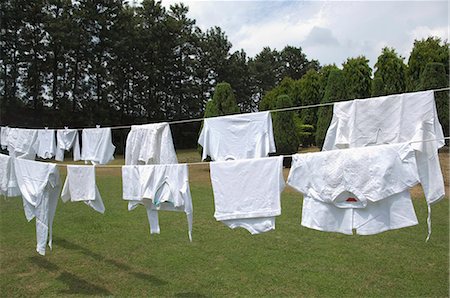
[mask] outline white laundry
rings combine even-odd
[[[1,127],[0,128],[0,145],[2,149],[7,149],[8,145],[8,139],[10,128],[7,126],[3,126]]]
[[[38,131],[37,138],[36,142],[37,156],[44,159],[48,159],[52,158],[55,154],[56,148],[55,134],[55,130],[51,129],[39,129]]]
[[[83,129],[82,134],[82,142],[81,159],[85,161],[90,161],[94,164],[106,164],[114,159],[114,155],[115,147],[112,142],[111,128],[92,128],[90,129]]]
[[[415,153],[414,149],[408,144],[383,145],[359,148],[300,154],[294,155],[287,184],[304,194],[302,214],[302,225],[309,228],[324,231],[352,234],[354,228],[357,234],[364,235],[376,234],[384,231],[411,226],[418,223],[409,192],[410,188],[419,182]]]
[[[127,137],[126,145],[125,160],[125,165],[152,164],[174,164],[178,163],[171,133],[170,127],[168,123],[155,123],[157,124],[135,125],[131,126],[131,129]]]
[[[13,158],[7,155],[0,154],[0,195],[8,197],[20,196],[20,191],[15,174],[13,162]]]
[[[270,112],[260,112],[254,113],[210,118],[204,119],[204,125],[199,137],[198,142],[203,148],[202,160],[210,156],[212,160],[220,161],[225,160],[232,160],[265,157],[271,152],[276,152],[272,124],[272,120]]]
[[[128,165],[122,167],[123,195],[123,199],[129,201],[128,209],[131,210],[135,208],[140,204],[146,206],[151,233],[160,233],[158,214],[160,210],[185,212],[187,217],[188,225],[188,233],[190,241],[192,241],[192,231],[193,209],[188,177],[188,168],[186,164],[168,164],[164,165]]]
[[[67,176],[61,194],[61,199],[65,202],[70,201],[74,202],[79,201],[83,201],[87,205],[94,209],[94,210],[103,214],[106,211],[96,183],[95,172],[95,166],[71,165],[67,165]]]
[[[78,131],[75,129],[67,129],[63,129],[57,130],[57,146],[55,160],[60,161],[64,161],[64,151],[68,151],[73,148],[73,160],[76,161],[80,160],[80,149]]]
[[[433,91],[425,91],[357,100],[335,103],[333,109],[333,118],[325,139],[323,150],[327,150],[362,147],[381,144],[388,144],[419,141],[411,144],[417,151],[417,160],[420,179],[428,203],[433,203],[442,199],[445,193],[443,178],[436,150],[445,144],[442,128],[438,120]],[[442,139],[438,141],[420,142],[426,140],[434,140]]]
[[[25,214],[28,221],[36,217],[37,252],[42,255],[45,255],[45,251],[47,240],[50,248],[52,247],[52,226],[59,194],[61,187],[59,172],[57,168],[56,164],[33,161],[21,159],[14,159],[14,166],[18,184],[22,195]]]
[[[38,132],[37,130],[33,129],[10,128],[8,136],[8,149],[9,155],[15,158],[25,159],[29,159],[34,160],[36,156],[37,145],[36,143]]]
[[[215,210],[214,214],[215,218],[231,228],[241,227],[246,229],[252,234],[257,234],[275,229],[275,216],[281,215],[280,195],[285,185],[282,169],[283,163],[283,156],[230,161],[214,162],[210,163],[210,172],[214,196]]]

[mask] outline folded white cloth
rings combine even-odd
[[[350,234],[354,228],[357,234],[364,235],[376,234],[384,231],[411,226],[418,223],[409,192],[410,188],[419,182],[419,179],[414,149],[408,144],[383,145],[294,155],[288,179],[288,184],[300,192],[304,194],[302,214],[302,225],[317,230]]]
[[[8,151],[10,156],[16,158],[27,159],[34,160],[36,156],[36,152],[37,148],[36,143],[38,131],[33,129],[10,128],[8,136]]]
[[[433,90],[423,92],[409,93],[335,103],[333,109],[333,118],[325,139],[323,150],[327,150],[362,147],[381,144],[390,144],[406,142],[417,142],[411,145],[418,151],[417,158],[420,180],[428,203],[433,203],[442,199],[445,193],[443,178],[437,154],[437,150],[445,144],[442,128],[438,120]],[[438,141],[427,141],[438,139]]]
[[[140,204],[146,206],[151,233],[160,233],[158,218],[158,211],[160,210],[185,212],[188,223],[188,233],[190,241],[192,241],[192,231],[193,209],[188,177],[188,168],[186,164],[167,164],[165,165],[146,165],[134,166],[130,165],[122,167],[123,194],[123,199],[129,201],[128,209],[132,210]]]
[[[214,216],[217,220],[222,222],[231,228],[242,227],[246,229],[252,234],[256,234],[275,229],[275,216],[281,215],[280,194],[284,188],[285,184],[282,171],[283,165],[283,156],[262,158],[231,161],[214,162],[210,163],[210,172],[214,196],[215,210]]]
[[[74,202],[79,201],[83,201],[87,205],[94,209],[94,210],[103,214],[105,212],[105,208],[97,186],[96,187],[95,166],[71,165],[67,165],[67,175],[60,198],[65,202],[70,201]]]
[[[174,164],[178,163],[171,132],[170,127],[168,123],[155,123],[157,124],[133,125],[127,137],[126,145],[125,160],[125,165],[152,164]]]
[[[13,162],[13,158],[7,155],[0,154],[0,195],[5,195],[3,196],[9,197],[20,196],[20,190],[18,186],[17,181],[15,174]]]
[[[52,248],[52,226],[59,194],[61,187],[59,172],[57,168],[56,164],[33,161],[21,159],[14,159],[14,166],[18,184],[22,195],[25,214],[28,221],[36,217],[37,252],[42,255],[45,255],[45,250],[48,239],[49,248]]]
[[[57,130],[57,146],[55,159],[58,161],[64,161],[64,151],[69,151],[73,147],[73,160],[76,161],[80,160],[80,149],[78,131],[75,129],[69,129],[65,129]]]
[[[83,129],[82,134],[82,142],[81,159],[85,161],[90,161],[94,164],[106,164],[114,159],[114,155],[115,147],[112,142],[111,128],[93,128],[89,129]]]
[[[44,159],[48,159],[52,158],[55,154],[56,149],[55,130],[51,129],[39,129],[38,131],[37,138],[36,142],[37,156]]]
[[[223,160],[232,160],[252,158],[265,157],[271,152],[276,151],[270,112],[258,112],[258,113],[224,116],[205,119],[203,127],[199,137],[198,142],[203,148],[202,158],[203,160],[210,156],[212,160],[222,161]]]

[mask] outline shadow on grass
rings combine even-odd
[[[203,298],[209,297],[198,293],[192,292],[182,292],[184,293],[179,293],[175,294],[175,297],[188,298],[192,298],[196,297]]]
[[[57,279],[58,280],[64,282],[68,287],[68,289],[61,290],[60,293],[65,294],[71,294],[94,295],[113,295],[107,289],[97,286],[82,279],[68,272],[63,271]]]
[[[94,295],[111,295],[113,294],[106,289],[98,286],[80,278],[75,275],[68,272],[63,269],[60,274],[56,279],[66,284],[68,288],[60,291],[61,294],[71,294]],[[34,256],[29,258],[32,263],[36,264],[39,268],[43,268],[50,272],[58,273],[60,269],[57,265],[53,264],[43,257]]]
[[[77,244],[71,242],[64,239],[55,239],[55,242],[60,246],[69,249],[79,251],[83,254],[92,258],[98,261],[101,261],[110,264],[127,273],[135,277],[154,284],[158,286],[162,286],[167,284],[167,281],[161,279],[150,274],[133,270],[133,268],[126,264],[122,262],[112,259],[103,256]]]

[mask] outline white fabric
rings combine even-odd
[[[281,215],[280,194],[284,188],[285,184],[282,171],[283,165],[283,156],[278,157],[260,158],[232,161],[210,162],[210,172],[214,196],[215,210],[214,216],[217,220],[222,222],[231,228],[241,227],[246,229],[252,234],[257,234],[275,229],[275,216]]]
[[[302,225],[317,230],[352,234],[352,229],[356,229],[356,233],[362,235],[370,235],[389,230],[412,226],[418,223],[408,189],[419,182],[414,148],[408,144],[404,144],[385,145],[339,150],[294,155],[287,183],[304,195],[302,214]]]
[[[39,130],[38,131],[37,138],[36,142],[37,156],[44,159],[48,159],[52,158],[55,154],[56,148],[55,134],[55,130],[51,129],[41,129]]]
[[[192,241],[192,231],[193,209],[188,177],[188,168],[186,164],[167,164],[165,165],[128,165],[122,167],[123,195],[123,199],[129,201],[128,209],[131,210],[135,208],[140,204],[146,206],[150,228],[150,232],[159,234],[160,230],[158,220],[158,210],[175,211],[181,211],[186,213],[188,224],[188,233],[190,241]]]
[[[443,198],[445,191],[437,150],[445,144],[442,128],[438,120],[433,91],[410,93],[334,103],[333,117],[324,142],[323,150],[327,150],[362,147],[381,144],[388,144],[419,141],[419,142],[411,144],[417,151],[417,158],[420,180],[428,203],[434,203]],[[441,139],[437,141],[425,142],[420,141]]]
[[[83,201],[94,210],[103,214],[105,212],[105,208],[97,186],[96,185],[95,170],[94,166],[67,165],[67,175],[60,198],[65,202],[70,201],[74,202],[79,201]]]
[[[170,127],[168,123],[156,123],[158,124],[133,125],[127,137],[126,145],[125,160],[125,165],[152,164],[174,164],[178,163],[172,138]]]
[[[37,252],[42,255],[45,255],[45,251],[47,240],[50,248],[52,248],[52,226],[58,199],[59,192],[61,188],[59,173],[56,164],[33,161],[21,159],[15,159],[13,162],[18,183],[22,195],[25,214],[28,221],[31,221],[35,216],[36,220]]]
[[[73,160],[76,161],[80,160],[80,150],[78,130],[74,129],[65,129],[57,130],[57,146],[55,160],[60,161],[64,161],[64,151],[69,151],[73,147]]]
[[[94,164],[106,164],[114,159],[114,155],[115,147],[112,142],[111,128],[92,128],[90,129],[83,129],[82,134],[82,142],[81,159],[85,161],[90,161]]]
[[[271,152],[276,152],[272,124],[272,120],[270,112],[260,112],[255,113],[209,118],[205,119],[203,127],[199,137],[198,142],[203,148],[202,158],[203,160],[210,156],[212,160],[222,161],[223,160],[233,160],[266,157]]]
[[[5,126],[0,127],[0,145],[2,149],[7,149],[8,145],[8,139],[10,128],[6,126]]]
[[[13,158],[7,155],[0,154],[0,195],[5,195],[3,196],[9,197],[20,196],[20,190],[18,186],[13,164]]]
[[[38,131],[33,129],[10,128],[8,136],[8,151],[10,156],[15,158],[28,159],[34,160],[36,156],[36,143]]]

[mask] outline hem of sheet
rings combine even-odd
[[[250,232],[253,236],[254,235],[267,232],[275,229],[275,217],[264,217],[260,218],[250,218],[246,219],[226,220],[220,221],[227,226],[232,229],[239,228],[243,228]]]
[[[225,220],[240,219],[258,218],[263,217],[272,217],[281,215],[281,208],[276,210],[265,211],[251,212],[237,213],[221,215],[219,214],[214,214],[214,217],[219,221]]]

